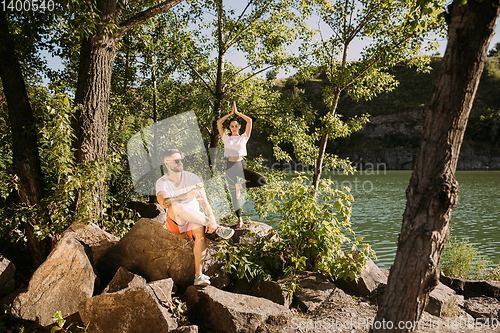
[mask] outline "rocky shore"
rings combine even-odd
[[[266,281],[258,285],[232,278],[222,271],[226,258],[214,255],[223,248],[210,239],[204,273],[210,276],[213,285],[202,288],[192,286],[194,263],[192,251],[193,242],[185,235],[175,235],[164,229],[160,223],[149,219],[138,220],[126,236],[120,239],[99,229],[96,225],[73,224],[63,235],[48,258],[33,274],[28,285],[14,290],[16,283],[14,279],[15,267],[6,257],[0,259],[0,293],[3,304],[11,305],[11,313],[25,328],[25,332],[48,332],[54,325],[53,315],[57,312],[70,323],[75,323],[71,330],[77,332],[75,325],[88,326],[88,332],[214,332],[367,332],[374,318],[390,272],[381,270],[370,260],[358,281],[332,281],[317,273],[303,271],[300,275],[302,289],[289,299],[281,281]],[[482,332],[497,332],[500,328],[500,283],[488,281],[467,281],[442,277],[442,281],[432,293],[424,315],[418,325],[417,332],[477,332],[480,324]],[[270,227],[264,224],[248,221],[243,229],[236,229],[233,242],[252,242],[258,237],[266,237]]]

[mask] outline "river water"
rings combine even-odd
[[[337,185],[344,185],[349,186],[354,197],[352,217],[352,226],[357,236],[365,237],[363,242],[369,243],[376,253],[377,257],[375,263],[381,268],[388,268],[392,265],[396,250],[397,238],[401,228],[402,218],[406,203],[405,191],[409,183],[412,171],[399,171],[369,170],[359,172],[354,175],[347,176],[336,173],[322,175],[335,181]],[[459,197],[457,205],[452,213],[451,225],[452,229],[451,234],[459,239],[466,239],[478,249],[481,255],[486,257],[496,263],[500,263],[500,171],[457,171],[456,178],[459,183]],[[260,219],[253,208],[253,202],[247,201],[244,205],[244,217],[263,222],[273,225],[277,217],[270,216],[267,220]]]

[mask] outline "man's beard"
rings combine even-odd
[[[179,173],[183,171],[183,166],[182,164],[178,164],[173,168],[170,170],[175,173]]]

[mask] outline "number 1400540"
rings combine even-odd
[[[25,11],[53,11],[55,7],[55,4],[53,0],[1,0],[0,3],[4,11],[18,11],[16,12]]]

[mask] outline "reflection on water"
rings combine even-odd
[[[382,268],[389,268],[394,260],[398,235],[401,227],[402,217],[406,203],[405,191],[408,185],[411,175],[411,171],[382,171],[377,174],[356,173],[356,175],[348,176],[333,174],[323,175],[335,181],[339,185],[351,185],[351,191],[355,200],[353,204],[352,223],[356,235],[364,237],[364,241],[370,244],[375,251],[377,256],[376,264]],[[458,203],[452,214],[452,230],[451,235],[459,239],[466,238],[485,256],[496,263],[500,262],[500,209],[500,171],[458,171],[456,175],[460,190]],[[270,223],[276,220],[276,216],[270,216],[264,221],[257,216],[250,201],[244,207],[245,215],[254,220]]]

